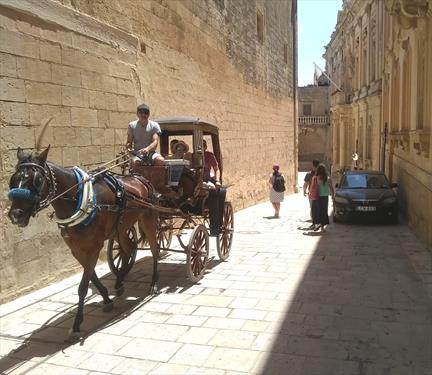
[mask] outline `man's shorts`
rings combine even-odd
[[[149,157],[142,157],[132,156],[131,161],[133,163],[137,162],[141,162],[143,164],[147,164],[147,161],[150,160],[152,166],[153,165],[154,165],[156,157],[162,156],[159,153],[155,152],[150,152],[148,156]]]

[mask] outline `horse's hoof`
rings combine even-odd
[[[74,343],[78,341],[82,336],[80,331],[73,331],[71,328],[69,331],[69,335],[67,339],[65,341],[69,343]]]
[[[113,310],[114,306],[114,305],[113,301],[111,301],[107,303],[104,303],[103,308],[102,307],[103,312],[111,312]]]
[[[124,286],[120,286],[117,290],[116,288],[116,295],[117,297],[121,296],[124,292]]]

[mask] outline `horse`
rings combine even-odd
[[[142,178],[135,176],[117,176],[113,178],[101,173],[100,178],[93,179],[77,167],[65,168],[47,161],[50,146],[40,153],[26,153],[18,147],[17,156],[18,162],[9,183],[11,205],[8,216],[13,224],[23,227],[28,225],[31,217],[48,206],[52,206],[63,238],[73,255],[83,268],[83,274],[78,289],[79,300],[78,307],[69,340],[80,338],[80,326],[84,318],[83,313],[84,301],[91,281],[103,298],[103,311],[111,311],[114,303],[110,298],[107,290],[96,275],[95,268],[99,254],[106,239],[115,238],[120,245],[122,258],[128,260],[135,245],[127,235],[128,230],[137,222],[140,230],[144,233],[151,249],[153,261],[153,274],[149,294],[158,294],[158,267],[159,250],[156,237],[158,213],[150,204],[154,191],[152,185]],[[123,280],[126,273],[127,261],[123,261],[115,283],[116,295],[121,295],[123,291]],[[122,190],[127,197],[123,199],[119,198]]]

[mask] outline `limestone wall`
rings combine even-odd
[[[298,152],[299,158],[299,171],[307,171],[311,169],[312,162],[313,158],[319,160],[329,167],[331,140],[331,135],[329,127],[327,125],[326,127],[302,128],[298,135],[299,141],[299,148]]]
[[[327,167],[331,167],[332,141],[332,136],[329,121],[330,104],[329,103],[329,86],[313,86],[298,87],[299,115],[299,131],[298,138],[299,142],[298,149],[299,171],[307,171],[311,169],[311,163],[314,158],[324,163]],[[310,106],[311,111],[310,115],[305,114],[303,109],[305,104]]]
[[[236,184],[229,190],[229,198],[237,210],[267,198],[267,178],[273,162],[280,162],[291,188],[295,185],[296,162],[295,152],[296,134],[293,124],[294,98],[291,0],[272,2],[245,0],[230,2],[220,0],[160,1],[115,1],[24,1],[2,0],[0,4],[0,63],[1,209],[6,214],[8,203],[6,199],[8,180],[13,171],[18,146],[32,151],[44,123],[53,118],[42,139],[42,147],[51,144],[49,160],[64,166],[79,165],[87,169],[114,157],[117,150],[125,141],[127,123],[135,117],[136,104],[144,101],[150,105],[153,116],[186,115],[197,116],[220,126],[225,182]],[[79,268],[60,238],[55,224],[48,219],[49,208],[33,219],[27,228],[17,229],[10,224],[4,213],[1,220],[1,300],[7,300],[29,289],[42,286]],[[264,18],[263,40],[257,37],[257,12]]]
[[[303,112],[303,104],[311,104],[311,116],[320,116],[329,115],[330,106],[329,101],[329,86],[307,86],[305,87],[299,87],[298,91],[299,97],[299,116],[306,116]]]
[[[392,174],[393,181],[397,181],[399,187],[398,192],[400,209],[402,213],[408,220],[409,225],[426,244],[432,244],[432,221],[430,218],[430,214],[432,207],[431,191],[432,181],[432,176],[427,174],[422,170],[405,159],[403,154],[397,153],[393,158],[393,165]]]

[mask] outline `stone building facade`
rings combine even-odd
[[[384,62],[383,109],[383,122],[385,138],[385,169],[391,179],[399,183],[402,210],[414,230],[432,247],[432,155],[431,151],[432,133],[432,0],[386,1],[384,24],[385,56]]]
[[[144,101],[150,105],[153,117],[176,115],[196,116],[218,125],[220,129],[226,183],[234,184],[229,191],[229,198],[237,210],[267,198],[267,178],[272,161],[280,162],[292,192],[296,182],[297,159],[295,39],[296,23],[296,0],[271,2],[260,0],[210,0],[168,1],[164,0],[124,1],[49,0],[31,1],[0,0],[0,68],[1,204],[3,213],[7,211],[8,179],[15,167],[17,147],[33,150],[44,124],[51,118],[51,122],[41,140],[41,147],[51,146],[49,160],[64,166],[79,165],[87,169],[112,158],[125,142],[127,123],[135,118],[136,105]],[[48,219],[48,210],[42,212],[24,229],[14,228],[2,214],[1,229],[1,300],[7,300],[29,289],[42,286],[79,268],[62,241],[55,224]]]
[[[383,170],[392,181],[399,183],[399,193],[402,211],[408,219],[410,225],[428,244],[432,246],[432,220],[430,214],[432,207],[432,163],[430,150],[431,144],[432,108],[432,2],[428,0],[382,0],[376,1],[344,0],[343,9],[339,14],[337,25],[325,54],[329,73],[334,83],[331,92],[331,121],[333,129],[333,162],[337,168],[358,168]],[[351,160],[354,153],[358,155],[358,161]]]
[[[298,111],[299,115],[298,122],[299,126],[298,139],[298,155],[299,171],[306,171],[311,169],[311,161],[315,159],[319,160],[327,166],[331,166],[331,152],[332,142],[329,113],[329,87],[327,83],[324,85],[311,85],[298,88]]]
[[[350,0],[344,1],[343,10],[339,12],[337,25],[324,55],[327,64],[326,69],[332,81],[330,88],[331,123],[333,131],[333,169],[347,168],[380,169],[380,151],[381,147],[379,135],[381,131],[381,95],[383,56],[382,52],[383,48],[382,32],[383,28],[383,4],[382,0],[376,1]],[[352,156],[356,152],[359,156],[358,161],[353,161]]]

